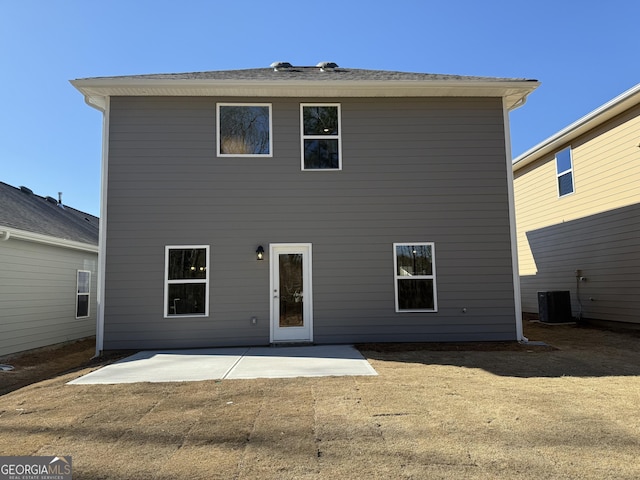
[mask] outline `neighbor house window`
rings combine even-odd
[[[572,157],[572,153],[571,148],[567,148],[555,154],[556,165],[558,189],[558,193],[560,197],[574,192]]]
[[[209,256],[209,246],[167,246],[165,254],[165,317],[180,316],[208,316]]]
[[[272,141],[271,104],[226,104],[222,103],[217,105],[217,127],[218,131],[217,142],[217,156],[242,156],[246,157],[257,156],[272,156]]]
[[[394,243],[394,250],[396,312],[437,312],[436,280],[435,275],[435,260],[434,243],[418,243],[406,244]]]
[[[341,160],[341,137],[340,104],[301,104],[302,151],[302,170],[340,170],[342,165]]]
[[[91,272],[83,270],[77,270],[77,286],[76,293],[77,291],[76,306],[76,318],[85,318],[89,316],[89,300],[90,294]]]

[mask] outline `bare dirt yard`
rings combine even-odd
[[[117,357],[92,362],[93,345],[90,340],[55,349],[0,361],[17,367],[11,372],[0,372],[0,455],[72,455],[74,479],[418,479],[640,479],[640,337],[634,332],[621,333],[569,325],[555,326],[526,322],[525,333],[531,340],[544,341],[552,347],[521,346],[516,344],[462,345],[360,346],[380,376],[206,381],[184,383],[101,385],[65,385],[69,381]]]

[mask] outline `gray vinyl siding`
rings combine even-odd
[[[97,254],[47,245],[11,238],[7,241],[0,242],[0,355],[5,355],[95,335],[96,324]],[[76,292],[77,270],[91,270],[90,305],[90,317],[76,319]]]
[[[502,100],[475,98],[246,99],[242,98],[111,98],[109,145],[104,349],[268,344],[269,340],[269,256],[262,262],[255,261],[256,246],[277,243],[311,243],[313,248],[314,342],[512,340],[516,338]],[[209,318],[163,318],[164,254],[165,245],[211,245]],[[215,103],[228,101],[273,103],[273,158],[216,158]],[[436,242],[438,313],[394,313],[393,242]],[[300,171],[300,103],[341,103],[343,171]],[[255,316],[259,322],[253,327],[249,320]]]
[[[538,313],[537,292],[551,290],[569,290],[572,304],[572,313],[575,317],[640,324],[638,313],[640,309],[640,239],[640,204],[635,204],[528,232],[527,237],[538,270],[536,274],[521,277],[523,308],[524,312]],[[575,273],[579,268],[586,281],[577,283]]]

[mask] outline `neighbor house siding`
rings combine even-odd
[[[0,243],[0,287],[0,355],[4,355],[95,335],[96,321],[96,283],[97,255],[77,250],[46,245],[11,238]],[[89,318],[76,318],[76,290],[77,270],[91,270],[91,281]]]
[[[385,341],[508,340],[516,339],[503,112],[501,100],[475,98],[337,99],[113,97],[110,112],[105,298],[105,349],[254,344],[269,342],[269,258],[256,262],[255,247],[275,243],[311,243],[313,248],[314,342]],[[210,315],[206,318],[163,318],[164,250],[166,245],[210,245]],[[273,158],[216,158],[215,104],[228,101],[271,103],[273,114]],[[436,242],[438,313],[395,313],[393,242]],[[300,171],[300,103],[340,103],[342,114],[342,171]],[[255,327],[249,320],[258,317]]]
[[[575,193],[559,199],[557,191],[554,152],[514,172],[518,238],[519,264],[521,279],[523,308],[524,312],[538,312],[537,292],[548,290],[567,290],[571,291],[573,313],[588,318],[638,323],[640,280],[640,218],[638,211],[640,204],[640,150],[638,146],[640,127],[640,106],[636,106],[556,150],[572,146]],[[587,280],[577,283],[575,272],[578,268]]]

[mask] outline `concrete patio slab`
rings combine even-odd
[[[318,346],[230,348],[143,351],[69,382],[74,385],[131,383],[142,382],[172,382],[231,379],[313,377],[320,376],[342,376],[377,375],[374,369],[353,345],[320,345]]]
[[[325,345],[321,346],[275,347],[251,348],[228,374],[225,378],[234,379],[267,378],[313,377],[320,376],[342,376],[377,375],[374,369],[355,347],[348,345]]]

